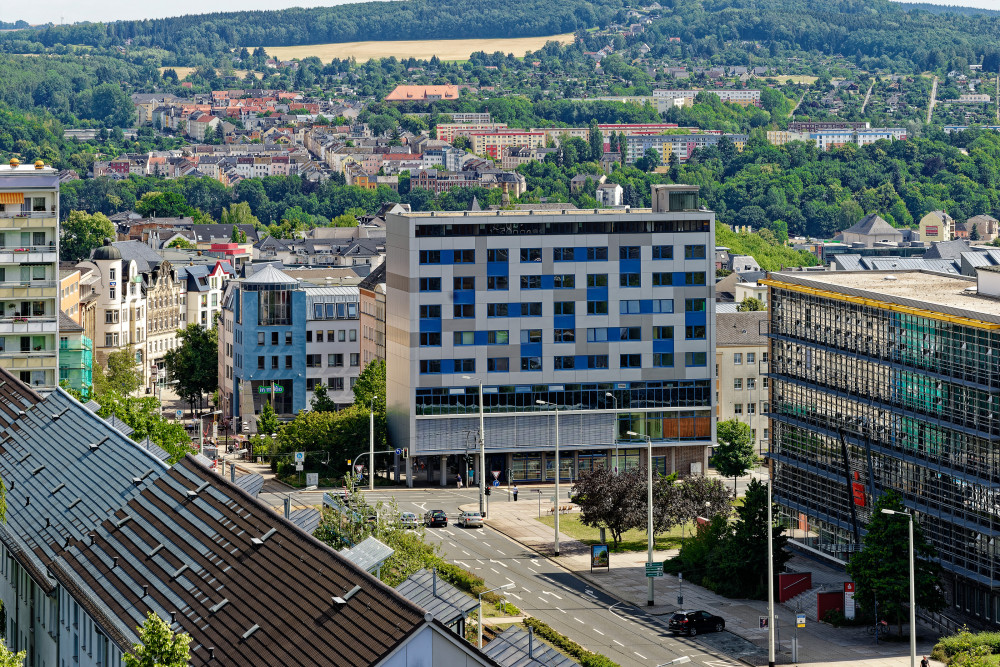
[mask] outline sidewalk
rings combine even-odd
[[[609,595],[634,605],[663,620],[679,608],[708,610],[723,617],[730,633],[700,635],[697,639],[714,650],[754,665],[767,665],[767,633],[759,628],[759,617],[767,615],[767,601],[728,599],[687,582],[683,582],[683,605],[676,604],[680,585],[676,577],[666,576],[654,579],[654,606],[647,608],[647,581],[644,570],[647,557],[645,551],[610,555],[610,571],[590,572],[590,546],[560,533],[560,556],[553,557],[554,530],[538,521],[538,494],[521,486],[518,503],[507,501],[504,493],[494,494],[490,502],[488,525],[523,545],[549,558],[567,570],[600,588]],[[777,634],[776,662],[791,664],[791,637],[797,631],[799,647],[797,664],[824,665],[842,665],[846,661],[871,667],[909,667],[909,641],[881,643],[877,646],[864,627],[835,628],[807,615],[806,628],[796,629],[796,611],[783,605],[777,605],[775,610]],[[803,558],[793,557],[793,568],[800,571],[814,571],[823,582],[845,575]],[[929,654],[937,636],[918,626],[918,657]],[[654,560],[660,562],[675,555],[678,550],[654,551]],[[551,505],[550,494],[542,489],[542,516]],[[460,509],[479,509],[471,504]]]

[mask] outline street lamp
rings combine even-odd
[[[614,412],[612,426],[612,434],[614,453],[614,473],[618,475],[619,469],[618,451],[617,438],[617,414],[618,410],[617,405],[617,398],[610,392],[606,392],[606,397],[611,398],[614,402]]]
[[[536,404],[551,406],[555,412],[555,471],[554,514],[555,518],[554,523],[554,555],[559,556],[559,493],[560,471],[559,444],[559,435],[558,406],[554,403],[536,399]]]
[[[374,414],[373,407],[374,401],[378,399],[378,395],[373,395],[370,400],[370,443],[369,474],[369,491],[374,491]]]
[[[486,519],[484,504],[485,490],[485,446],[484,423],[484,411],[483,384],[481,379],[463,374],[462,379],[473,380],[478,382],[479,396],[479,431],[480,449],[479,472],[479,494],[480,514]]]
[[[909,543],[908,547],[909,569],[909,596],[910,616],[909,620],[910,626],[910,641],[911,667],[916,667],[916,638],[915,615],[916,602],[915,599],[915,572],[913,516],[911,512],[886,509],[882,509],[881,512],[888,515],[905,515],[908,519],[908,531]]]
[[[479,599],[478,645],[481,650],[483,646],[483,621],[482,600],[482,596],[487,593],[508,589],[514,587],[515,583],[508,583],[501,586],[482,592],[477,595]]]
[[[653,493],[652,470],[652,454],[651,437],[648,435],[644,435],[647,445],[647,482],[648,486],[647,491],[648,517],[648,551],[647,564],[653,564]],[[654,602],[654,590],[653,577],[647,577],[648,586],[647,595],[647,606],[653,606]],[[634,437],[641,437],[638,433],[628,430],[627,435]]]
[[[774,597],[774,577],[773,566],[774,562],[773,551],[773,528],[772,505],[772,489],[773,479],[769,477],[767,483],[767,552],[768,610],[768,667],[775,667],[775,630]]]

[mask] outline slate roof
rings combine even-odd
[[[234,484],[240,488],[249,495],[256,498],[262,489],[265,480],[261,474],[254,473],[238,475],[234,480]]]
[[[213,224],[197,224],[191,225],[192,232],[194,231],[197,241],[204,243],[215,240],[221,243],[229,243],[232,235],[232,224],[227,224],[215,223]],[[258,239],[258,232],[251,224],[238,224],[238,229],[246,234],[247,241],[254,244]]]
[[[167,452],[149,438],[148,437],[140,442],[136,443],[138,447],[144,449],[160,460],[166,462],[170,456],[168,452]]]
[[[58,328],[60,333],[81,333],[85,330],[81,325],[76,322],[68,315],[64,311],[60,310],[59,317],[59,326]]]
[[[243,285],[251,285],[298,284],[297,280],[291,277],[269,264],[254,273],[243,281]]]
[[[379,266],[372,270],[358,285],[358,290],[363,290],[374,291],[377,285],[386,283],[386,263],[382,262]]]
[[[959,260],[962,253],[971,251],[969,244],[965,241],[960,239],[955,240],[938,242],[932,244],[922,257],[924,260],[937,259]]]
[[[164,260],[149,246],[139,241],[116,241],[112,245],[120,251],[123,261],[127,262],[134,259],[139,273],[147,273],[154,268],[159,266]]]
[[[130,426],[115,415],[112,415],[104,419],[106,422],[125,436],[131,435],[134,431]]]
[[[422,568],[396,587],[397,591],[406,598],[425,609],[447,626],[451,626],[465,618],[478,608],[478,600],[460,590],[437,576],[434,584],[435,572]]]
[[[748,312],[724,313],[717,313],[716,340],[717,347],[728,346],[760,346],[767,345],[766,329],[762,322],[768,320],[768,311],[750,311]]]
[[[840,233],[845,234],[852,233],[862,235],[869,235],[890,234],[899,235],[900,231],[891,226],[889,223],[876,214],[871,214],[866,216],[854,225]]]
[[[198,464],[190,455],[158,478],[92,531],[93,538],[73,538],[52,568],[57,578],[70,588],[75,584],[88,587],[100,600],[83,606],[120,646],[133,640],[134,632],[124,630],[139,625],[149,610],[174,620],[173,629],[191,634],[190,664],[219,666],[335,664],[344,667],[375,665],[426,623],[424,611],[226,480]]]
[[[321,518],[321,512],[314,508],[305,508],[291,511],[288,519],[307,534],[313,534],[320,524]]]
[[[529,659],[529,633],[516,626],[512,626],[496,637],[484,647],[484,653],[504,667],[571,667],[579,664],[555,649],[536,636],[531,641],[532,645],[531,656]]]

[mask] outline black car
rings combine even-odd
[[[683,633],[693,636],[701,632],[711,631],[722,632],[725,628],[725,622],[723,618],[704,611],[676,611],[669,620],[668,629],[677,634]]]
[[[442,526],[447,527],[448,523],[448,518],[446,512],[442,510],[428,510],[424,516],[424,524],[429,527],[434,526]]]

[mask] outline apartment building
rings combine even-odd
[[[536,148],[544,147],[546,142],[546,132],[536,131],[512,130],[499,130],[490,132],[470,132],[470,138],[472,142],[472,151],[477,155],[484,155],[496,160],[501,159],[504,148],[517,146],[521,147]]]
[[[734,419],[750,426],[756,451],[768,451],[769,426],[767,414],[769,410],[768,347],[766,335],[766,322],[768,315],[765,311],[717,313],[716,329],[716,414],[719,421]]]
[[[441,141],[452,143],[454,139],[460,136],[470,136],[470,132],[485,131],[489,132],[507,129],[507,123],[494,123],[487,121],[486,122],[437,124],[436,128],[436,138]]]
[[[386,267],[384,261],[378,266],[358,285],[359,292],[361,341],[360,349],[362,370],[370,362],[377,359],[385,360],[386,330]]]
[[[607,465],[616,449],[625,468],[645,460],[645,436],[654,441],[653,464],[660,472],[702,473],[714,432],[714,407],[710,359],[714,350],[714,213],[699,209],[697,186],[653,185],[653,209],[592,212],[537,210],[388,214],[386,314],[389,426],[395,446],[410,448],[406,474],[444,483],[461,464],[479,429],[479,400],[484,401],[486,462],[485,468],[517,480],[553,480],[556,468],[553,447],[558,419],[561,477],[572,479],[584,469]]]
[[[653,90],[653,98],[659,112],[663,112],[674,106],[678,105],[676,101],[681,100],[680,105],[686,106],[692,104],[698,93],[704,92],[716,95],[725,103],[733,103],[744,107],[752,105],[760,107],[761,103],[761,91],[748,89],[717,89],[695,90],[666,89],[666,90]]]
[[[100,278],[100,286],[95,305],[96,312],[94,350],[98,362],[106,366],[108,356],[112,353],[131,346],[142,373],[143,385],[149,385],[151,377],[147,351],[146,301],[143,288],[138,259],[123,259],[122,251],[112,244],[97,248],[92,255],[91,260],[83,265],[93,269]]]
[[[792,538],[843,562],[863,541],[873,502],[887,489],[898,492],[938,554],[949,609],[944,613],[961,625],[997,627],[1000,616],[1000,577],[995,566],[1000,556],[995,520],[1000,423],[995,406],[1000,400],[1000,275],[995,267],[983,267],[975,278],[916,271],[882,272],[773,273],[764,283],[770,288],[771,460],[775,499],[785,524],[798,528]]]
[[[12,372],[23,382],[39,390],[52,389],[58,383],[59,373],[58,355],[60,303],[60,279],[58,261],[59,231],[59,190],[58,171],[39,160],[32,164],[21,165],[15,157],[6,165],[0,165],[0,366]]]
[[[713,132],[693,132],[680,134],[634,135],[626,135],[626,161],[630,164],[643,157],[646,151],[651,148],[660,153],[662,162],[666,163],[672,153],[677,155],[681,163],[687,162],[694,150],[716,145],[725,136],[735,145],[738,150],[742,150],[746,146],[747,135],[724,134]]]

